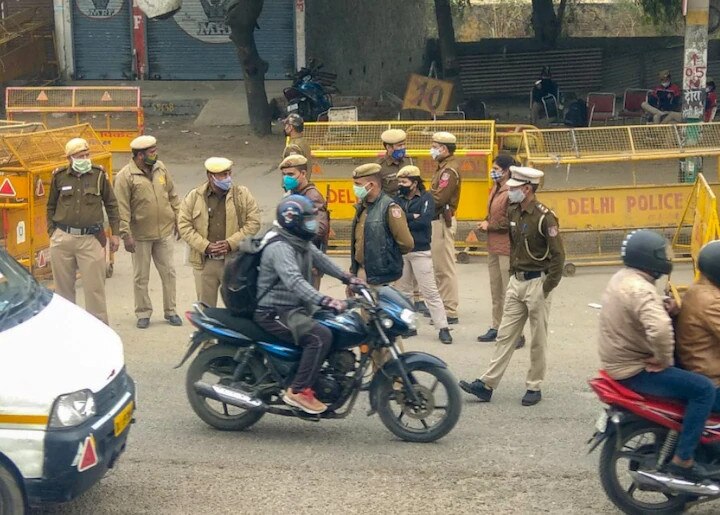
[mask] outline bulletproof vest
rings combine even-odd
[[[403,261],[400,249],[387,225],[387,215],[389,206],[393,203],[392,198],[383,193],[376,201],[366,207],[367,213],[364,229],[364,266],[369,284],[383,284],[397,280],[402,276],[403,268]]]

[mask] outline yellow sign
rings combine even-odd
[[[416,74],[411,74],[406,91],[403,103],[403,109],[417,109],[427,111],[433,113],[446,111],[451,98],[454,85],[452,82],[438,80]]]

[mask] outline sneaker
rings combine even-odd
[[[148,328],[150,323],[150,319],[148,318],[139,318],[136,323],[136,327],[140,329],[146,329]]]
[[[477,341],[480,342],[493,342],[496,340],[498,332],[497,329],[491,328],[483,335],[477,337]]]
[[[431,316],[429,310],[426,305],[423,301],[418,301],[414,303],[414,307],[417,312],[422,314],[425,317],[429,317]]]
[[[287,404],[298,408],[309,414],[319,414],[324,412],[328,407],[317,399],[314,392],[311,388],[307,387],[299,392],[294,392],[292,388],[288,388],[283,396],[283,401]]]
[[[485,385],[484,381],[477,379],[471,383],[464,381],[460,381],[459,385],[462,390],[470,394],[474,395],[478,398],[480,402],[490,402],[492,396],[493,390]]]
[[[520,349],[524,347],[526,343],[526,341],[524,335],[521,335],[520,339],[516,342],[515,350],[516,349]]]
[[[448,324],[452,325],[459,324],[459,318],[457,317],[447,317],[447,320]]]
[[[452,344],[453,340],[448,328],[443,328],[445,329],[440,329],[439,334],[438,336],[440,341],[444,344]]]
[[[172,315],[165,315],[165,319],[170,325],[175,326],[182,326],[182,319],[176,314]]]
[[[696,462],[695,462],[689,467],[684,467],[670,461],[663,469],[663,471],[673,476],[695,482],[704,480],[705,479],[713,474],[704,466]]]
[[[541,391],[535,391],[527,390],[521,401],[523,406],[531,406],[536,404],[540,402],[542,398]]]

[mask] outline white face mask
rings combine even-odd
[[[525,198],[525,193],[520,189],[514,189],[508,191],[508,198],[509,202],[514,204],[519,203],[521,203]]]
[[[92,168],[92,161],[88,158],[84,159],[80,159],[72,158],[72,169],[80,174],[84,174],[89,172]]]
[[[662,82],[661,85],[666,88],[670,85],[670,82],[668,81],[664,82]]]
[[[438,148],[433,147],[430,149],[430,153],[431,157],[435,160],[438,160],[441,154],[441,150]]]

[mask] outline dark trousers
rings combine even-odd
[[[303,350],[298,369],[291,386],[292,390],[296,393],[314,384],[322,364],[332,345],[332,334],[330,329],[315,322],[308,324],[308,328],[299,337],[299,341],[295,342],[292,332],[287,323],[287,317],[288,311],[258,310],[254,316],[254,321],[267,332],[288,343],[297,343]]]
[[[698,444],[707,419],[716,400],[716,392],[714,384],[705,376],[675,367],[670,367],[660,372],[648,372],[644,370],[632,377],[618,381],[623,385],[639,393],[680,400],[687,403],[682,429],[675,454],[682,460],[691,459]]]

